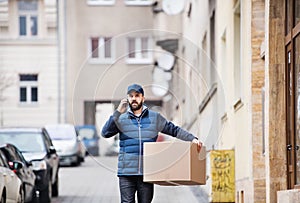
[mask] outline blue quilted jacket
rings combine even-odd
[[[119,145],[120,147],[118,161],[118,176],[122,176],[143,175],[143,142],[155,142],[157,138],[159,132],[167,134],[185,141],[192,141],[195,137],[191,134],[179,127],[168,121],[162,116],[158,113],[150,110],[145,106],[144,107],[142,113],[139,117],[135,116],[129,109],[124,115],[117,111],[111,116],[104,126],[102,130],[102,136],[106,138],[112,137],[118,133],[120,138]]]

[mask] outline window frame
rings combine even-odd
[[[297,66],[295,58],[297,52],[296,43],[297,37],[300,37],[300,22],[295,22],[295,8],[296,10],[295,0],[291,1],[287,0],[283,3],[285,3],[285,58],[286,61],[285,68],[286,73],[285,73],[287,81],[285,85],[286,93],[286,124],[287,128],[286,137],[286,148],[287,146],[286,155],[287,177],[287,189],[294,189],[300,188],[300,183],[298,178],[300,177],[299,168],[297,164],[300,158],[298,151],[299,140],[297,140],[299,134],[297,132],[297,116],[296,112],[298,111],[297,98],[297,90],[298,81]]]
[[[19,79],[19,103],[22,105],[27,105],[38,104],[39,100],[39,96],[38,79],[38,75],[36,74],[27,74],[29,75],[33,75],[37,76],[37,79],[35,80],[24,80],[22,81],[20,77]],[[21,93],[21,89],[24,88],[25,88],[26,98],[26,100],[24,101],[22,101]],[[35,88],[36,88],[36,101],[33,101],[32,96],[33,96],[32,89]],[[23,75],[28,75],[26,74],[20,74],[19,76],[21,77]]]
[[[97,37],[90,36],[88,40],[88,49],[89,63],[92,64],[108,64],[112,63],[115,59],[115,43],[113,37],[101,36],[95,36]],[[96,38],[98,38],[98,57],[93,58],[92,41],[92,40]],[[105,40],[106,38],[110,38],[110,39],[106,41],[110,41],[110,53],[111,57],[105,57],[105,50],[106,46],[102,46],[105,45]]]
[[[132,37],[127,37],[126,46],[126,50],[128,54],[127,53],[126,62],[128,64],[152,64],[153,62],[153,51],[151,51],[152,49],[153,41],[151,37],[147,36],[130,36]],[[129,51],[130,46],[129,43],[130,39],[134,39],[135,41],[135,47],[134,52],[136,56],[133,58],[129,57],[130,53],[130,49]],[[147,40],[147,48],[145,49],[149,50],[145,53],[147,53],[147,57],[142,57],[142,38],[146,38]]]
[[[233,106],[235,111],[239,110],[240,108],[243,104],[243,97],[244,97],[242,89],[243,89],[243,82],[242,84],[243,78],[242,59],[242,45],[243,47],[242,40],[242,32],[241,5],[240,1],[237,1],[234,10],[233,23],[234,21],[234,66],[233,68],[235,81],[234,82],[234,97]]]
[[[37,1],[37,6],[36,10],[20,10],[19,6],[18,9],[18,29],[19,31],[18,36],[21,38],[34,38],[39,36],[39,1]],[[25,17],[25,27],[26,33],[25,35],[21,35],[21,24],[20,19],[22,16]],[[31,22],[32,24],[31,20],[34,16],[36,19],[36,34],[32,34],[32,30]]]

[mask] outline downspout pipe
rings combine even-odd
[[[61,33],[60,23],[60,18],[59,14],[60,14],[59,10],[60,8],[59,4],[59,0],[56,0],[56,11],[57,29],[57,67],[58,81],[57,85],[58,93],[57,91],[58,96],[57,107],[57,122],[60,123],[61,123],[61,68],[60,70],[61,64],[61,39],[60,41]]]

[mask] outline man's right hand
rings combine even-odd
[[[128,103],[127,99],[122,99],[117,109],[117,111],[118,111],[122,114],[126,112],[128,104]]]

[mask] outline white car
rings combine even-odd
[[[4,155],[0,153],[0,202],[9,203],[15,203],[24,202],[24,191],[22,187],[22,182],[18,177],[9,167],[4,159]],[[21,163],[17,162],[12,163],[16,169],[22,167]]]
[[[83,162],[86,154],[86,150],[81,140],[80,136],[78,136],[74,125],[70,124],[54,124],[52,125],[46,125],[45,128],[52,140],[54,146],[60,158],[60,165],[74,165],[76,166]]]

